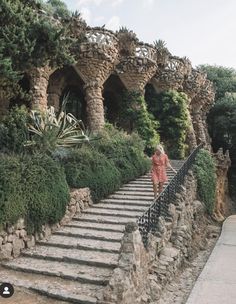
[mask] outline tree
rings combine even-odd
[[[220,98],[224,97],[226,93],[236,92],[236,70],[232,68],[223,67],[223,66],[200,65],[198,68],[204,72],[208,73],[207,74],[208,79],[212,81],[214,84],[216,91],[216,95],[215,99],[216,101]]]
[[[221,146],[224,150],[229,149],[232,165],[229,171],[229,181],[230,191],[232,195],[236,197],[236,127],[236,69],[230,68],[219,66],[204,65],[199,68],[207,73],[207,77],[214,83],[216,90],[216,94],[215,103],[208,115],[208,120],[207,118],[209,133],[212,138],[212,145],[215,153]]]
[[[10,93],[14,89],[23,72],[29,69],[33,66],[43,66],[47,64],[51,66],[60,66],[64,64],[70,64],[74,62],[71,52],[74,41],[70,36],[66,27],[62,23],[50,16],[42,12],[42,7],[40,3],[35,0],[28,1],[24,0],[1,0],[0,38],[0,90],[7,90],[8,86]]]
[[[167,149],[168,154],[173,158],[182,158],[185,156],[186,144],[185,146],[186,136],[186,131],[189,125],[188,118],[187,101],[187,97],[184,93],[180,93],[176,91],[172,90],[164,92],[157,94],[152,86],[147,87],[145,98],[147,102],[148,106],[148,110],[154,115],[155,119],[159,121],[160,124],[159,131],[161,139],[164,143]]]

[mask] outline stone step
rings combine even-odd
[[[147,191],[144,189],[142,190],[137,192],[135,189],[135,191],[127,190],[120,190],[115,192],[114,194],[127,196],[132,196],[139,195],[141,197],[148,197],[152,196],[153,191]]]
[[[92,251],[96,251],[114,253],[119,253],[121,245],[121,243],[117,241],[118,242],[103,241],[99,240],[95,240],[87,239],[76,237],[68,237],[60,235],[52,235],[49,240],[45,241],[39,241],[38,243],[45,246],[73,249],[79,249]]]
[[[135,194],[137,195],[130,195],[114,194],[109,196],[110,199],[116,199],[125,200],[123,199],[128,200],[126,199],[133,200],[138,200],[149,201],[149,203],[152,199],[153,201],[153,195],[150,194],[149,196],[144,196],[138,195],[138,193]]]
[[[136,200],[128,200],[110,199],[104,199],[100,201],[102,202],[100,203],[105,204],[108,206],[111,205],[124,206],[122,205],[133,206],[139,206],[146,207],[150,205],[149,201]]]
[[[50,261],[54,261],[70,263],[76,263],[86,265],[101,267],[114,268],[117,266],[119,255],[114,253],[106,253],[97,251],[95,255],[93,251],[85,250],[71,249],[59,248],[47,246],[40,245],[35,248],[24,251],[22,254],[25,257],[31,257],[37,259],[44,259]]]
[[[143,193],[143,192],[151,194],[149,193],[153,193],[153,191],[152,187],[138,187],[137,185],[137,187],[126,185],[128,186],[124,186],[120,188],[119,192],[123,191],[128,192],[126,191],[131,192],[135,191],[136,193],[139,192]]]
[[[135,218],[131,217],[125,217],[109,216],[105,216],[94,214],[87,214],[83,213],[83,216],[76,216],[72,219],[75,220],[77,220],[85,222],[101,223],[108,224],[118,224],[125,225],[129,222],[134,222],[135,220]]]
[[[131,218],[135,218],[140,216],[143,212],[141,211],[123,211],[119,210],[103,209],[93,207],[88,209],[87,209],[82,213],[85,214],[98,215],[107,216],[111,216],[115,217],[115,216],[119,217],[120,216],[125,218],[126,217]]]
[[[83,222],[75,220],[72,220],[71,222],[65,225],[65,227],[77,227],[87,229],[99,230],[103,231],[118,232],[123,232],[124,230],[125,225],[112,224],[96,223],[95,224],[90,222]],[[97,207],[99,206],[100,208],[100,203]],[[110,208],[110,205],[109,206]]]
[[[106,209],[107,210],[114,210],[131,211],[144,212],[148,207],[150,205],[143,206],[139,206],[132,204],[134,205],[121,205],[119,206],[110,204],[106,204],[101,203],[95,207],[102,210]]]
[[[100,285],[106,285],[109,281],[109,279],[112,273],[112,269],[85,265],[80,265],[71,263],[67,263],[54,261],[41,260],[27,257],[21,257],[17,259],[9,262],[8,262],[3,265],[4,268],[30,273],[40,274],[42,275],[58,277],[69,280],[77,281],[83,283],[95,284]]]
[[[121,241],[123,234],[122,232],[111,232],[98,230],[88,229],[78,227],[64,227],[63,229],[59,230],[54,233],[56,235],[60,235],[76,237],[84,238],[92,240],[91,241],[91,243],[94,239],[97,240],[101,240],[113,242],[113,241],[118,242],[116,241]]]
[[[17,287],[26,288],[48,297],[53,298],[59,301],[65,301],[70,303],[85,304],[97,304],[97,297],[101,296],[103,288],[99,285],[81,283],[76,281],[59,278],[52,277],[38,274],[34,274],[21,272],[17,272],[13,270],[5,269],[1,269],[0,274],[0,282],[10,282],[13,286]]]

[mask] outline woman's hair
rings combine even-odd
[[[156,148],[157,151],[158,149],[161,153],[162,154],[166,153],[164,151],[164,150],[163,146],[159,144],[158,144]]]

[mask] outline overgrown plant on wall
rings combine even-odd
[[[58,1],[49,1],[47,14],[44,10],[46,3],[40,3],[36,0],[29,1],[17,0],[1,0],[0,40],[1,44],[0,51],[0,88],[8,98],[18,95],[20,88],[17,83],[23,76],[24,71],[28,71],[33,67],[39,67],[47,65],[54,66],[60,66],[74,63],[74,56],[72,51],[78,43],[78,40],[74,38],[70,30],[69,23],[73,21],[72,17],[67,22],[68,24],[63,23],[62,20],[55,19],[54,13],[61,14],[66,14],[66,6]],[[51,6],[52,12],[49,14]]]
[[[212,215],[215,207],[216,189],[216,168],[214,160],[210,152],[206,150],[202,149],[198,154],[194,165],[194,173],[196,177],[197,181],[198,193],[200,200],[205,203],[206,208],[208,213]]]
[[[127,131],[132,132],[137,132],[140,136],[145,142],[145,149],[146,153],[150,155],[153,153],[156,146],[159,141],[159,136],[158,131],[159,123],[154,118],[152,114],[148,112],[147,106],[144,97],[138,92],[125,92],[124,95],[122,105],[122,109],[120,117],[120,123]]]
[[[188,110],[187,106],[188,100],[186,94],[171,90],[157,94],[152,86],[148,86],[146,92],[145,98],[148,105],[148,109],[160,123],[159,130],[161,141],[164,142],[165,147],[170,157],[174,159],[181,159],[185,157],[185,152],[187,148],[186,143],[186,133],[189,125],[188,114]]]

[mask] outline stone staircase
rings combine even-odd
[[[86,210],[79,216],[75,216],[71,222],[56,232],[46,241],[39,241],[35,248],[24,251],[20,257],[14,260],[3,263],[0,273],[0,282],[11,282],[14,286],[23,287],[55,299],[59,302],[64,301],[71,303],[75,303],[92,304],[97,303],[97,298],[102,294],[103,288],[108,282],[112,274],[118,263],[119,253],[124,229],[127,222],[136,221],[149,206],[153,200],[152,184],[150,178],[150,173],[123,186],[116,192],[92,207]],[[182,161],[172,161],[172,165],[177,169],[182,165]],[[169,179],[173,178],[173,174],[168,170]]]

